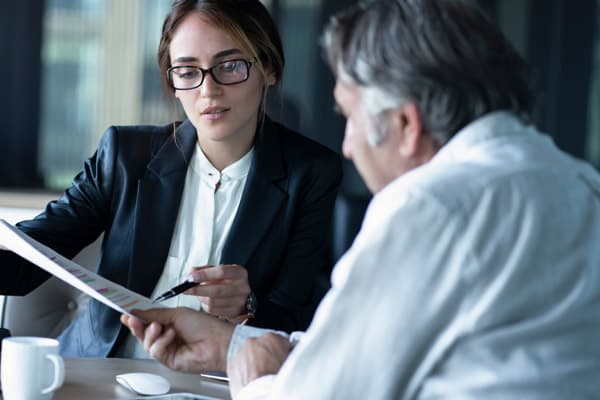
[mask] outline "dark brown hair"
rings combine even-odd
[[[175,0],[172,5],[171,10],[164,20],[158,52],[158,61],[163,88],[168,95],[172,97],[174,90],[167,79],[167,70],[171,65],[169,49],[174,32],[186,16],[193,12],[198,12],[210,22],[216,26],[228,32],[244,49],[252,54],[255,60],[255,67],[261,74],[265,83],[264,97],[267,89],[266,77],[271,72],[275,78],[276,83],[281,80],[285,61],[280,36],[274,21],[265,6],[259,0]]]

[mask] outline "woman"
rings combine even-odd
[[[190,276],[201,284],[164,304],[199,309],[234,322],[253,314],[250,324],[288,331],[305,328],[321,295],[318,290],[318,274],[327,263],[327,228],[342,174],[338,155],[270,120],[263,112],[267,90],[281,79],[284,62],[282,46],[273,20],[259,0],[176,0],[163,26],[158,58],[164,86],[182,104],[187,120],[165,126],[109,127],[95,152],[68,190],[33,220],[19,223],[18,228],[69,258],[104,233],[98,273],[152,299]],[[63,356],[145,356],[143,350],[120,324],[118,313],[92,299],[87,309],[59,336]],[[0,290],[5,294],[24,295],[49,278],[45,272],[8,252],[1,252],[3,275]]]

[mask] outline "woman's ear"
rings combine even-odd
[[[274,72],[268,72],[266,76],[266,83],[268,86],[272,86],[276,84],[277,82],[277,80]]]

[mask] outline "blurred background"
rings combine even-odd
[[[20,0],[3,2],[0,6],[0,83],[0,217],[21,208],[40,209],[46,200],[57,197],[81,168],[84,160],[92,155],[99,138],[108,126],[127,124],[164,124],[182,117],[177,109],[165,101],[161,92],[156,54],[163,19],[172,0]],[[551,134],[560,147],[578,157],[588,159],[598,168],[600,161],[600,0],[471,0],[480,4],[533,66],[541,102],[536,118],[539,126]],[[340,153],[344,120],[333,112],[333,77],[324,62],[318,43],[321,30],[332,13],[354,2],[347,0],[264,0],[280,27],[287,59],[285,75],[278,92],[269,99],[269,113],[277,119]],[[335,216],[334,258],[345,250],[357,229],[370,196],[350,162],[346,162],[344,180]]]

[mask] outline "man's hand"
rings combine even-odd
[[[195,282],[201,282],[201,284],[186,291],[185,294],[198,296],[204,310],[208,313],[227,318],[234,318],[246,313],[246,302],[251,290],[248,281],[247,269],[239,265],[230,264],[226,265],[221,265],[198,267],[193,268],[190,274],[192,278]]]
[[[135,315],[146,321],[153,321],[149,324],[145,324],[142,320],[125,315],[121,315],[121,321],[144,346],[151,356],[171,369],[189,372],[200,372],[210,370],[225,371],[228,346],[234,329],[234,325],[217,319],[212,316],[186,308],[167,308],[142,311],[135,309]]]
[[[250,382],[262,376],[277,373],[292,349],[292,345],[286,337],[272,333],[268,333],[259,337],[248,339],[229,364],[227,368],[227,374],[230,380],[230,390],[233,398],[235,398],[240,390]]]

